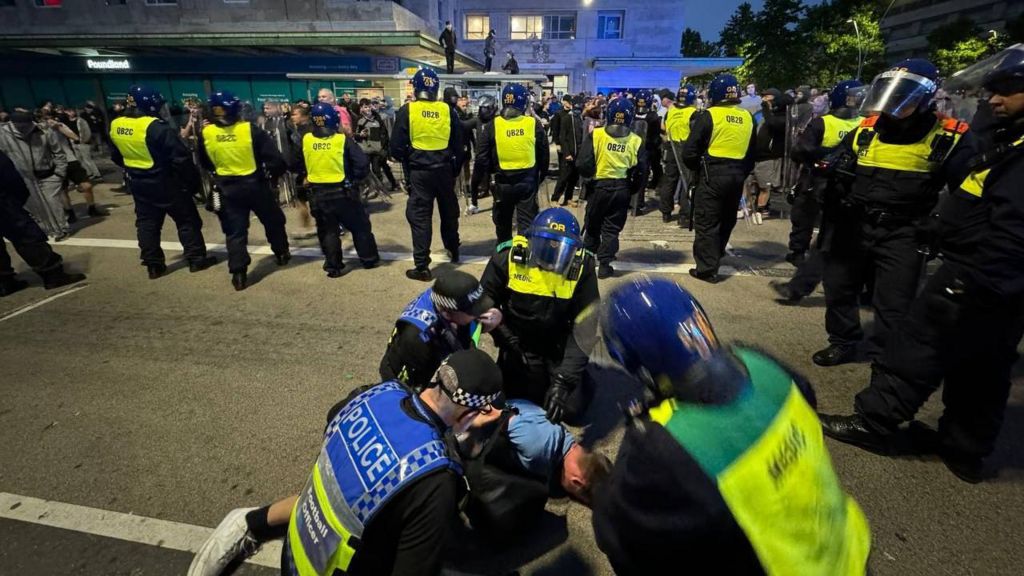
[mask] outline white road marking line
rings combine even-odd
[[[692,263],[672,264],[620,261],[613,262],[613,268],[625,271],[637,271],[664,274],[686,274],[696,266]],[[75,237],[64,240],[61,245],[84,247],[120,248],[138,249],[137,243],[132,240],[84,238]],[[294,257],[321,259],[323,255],[319,248],[303,247],[290,249]],[[412,262],[414,257],[409,252],[380,252],[381,260]],[[755,274],[727,266],[722,266],[718,273],[723,276],[750,276]],[[462,256],[460,263],[464,264],[485,265],[489,262],[489,257],[475,256]],[[273,255],[270,246],[249,246],[249,253],[256,255]],[[162,249],[168,251],[183,252],[182,244],[175,242],[161,242]],[[208,251],[226,254],[227,250],[225,245],[207,243]],[[450,262],[447,254],[432,254],[431,259],[435,262]],[[343,252],[346,258],[357,258],[357,254],[352,247]]]
[[[211,528],[64,503],[0,492],[0,518],[47,526],[162,548],[192,553],[196,553],[214,530]],[[280,569],[281,542],[275,540],[264,544],[256,555],[248,559],[248,563]]]
[[[8,313],[0,318],[0,322],[6,321],[44,305],[57,299],[68,295],[87,287],[88,283],[80,283],[65,291],[53,295],[38,302],[18,308]]]

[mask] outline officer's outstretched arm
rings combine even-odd
[[[593,140],[593,132],[585,136],[579,157],[576,162],[580,175],[589,178],[593,178],[596,173],[596,161]]]
[[[408,159],[410,146],[411,146],[409,135],[409,114],[407,105],[403,105],[396,113],[396,117],[391,136],[390,145],[390,153],[392,157],[401,162],[406,162]]]

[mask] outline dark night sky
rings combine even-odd
[[[755,13],[763,7],[763,0],[684,0],[685,26],[692,28],[700,32],[704,40],[712,41],[717,40],[720,31],[737,7],[745,1],[749,1]],[[806,5],[820,4],[821,0],[803,0]]]

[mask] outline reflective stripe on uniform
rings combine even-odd
[[[953,140],[946,153],[953,150],[966,129],[966,123],[944,120],[937,118],[932,129],[918,142],[909,144],[890,144],[881,141],[874,128],[879,116],[873,116],[863,120],[854,135],[852,149],[858,156],[858,167],[869,167],[919,173],[932,173],[938,170],[945,158],[931,160],[933,147],[939,138],[947,137]],[[870,135],[867,145],[861,145],[858,141]]]
[[[212,123],[203,128],[202,133],[204,147],[208,156],[215,167],[216,176],[247,176],[255,173],[257,168],[252,136],[252,129],[249,122],[238,122],[230,126],[225,127]]]
[[[582,275],[583,267],[579,266],[579,271],[574,278],[567,278],[558,273],[514,262],[512,258],[513,250],[509,250],[509,270],[508,285],[509,289],[516,293],[568,300],[572,298],[579,280]],[[515,236],[512,241],[513,246],[529,247],[529,240],[523,236]],[[584,249],[578,249],[575,258],[582,258],[586,255]]]
[[[754,126],[753,118],[750,113],[736,105],[729,105],[725,106],[713,106],[707,109],[712,119],[713,126],[707,154],[713,158],[741,160],[745,158],[750,144]]]
[[[535,128],[536,120],[530,116],[521,115],[510,120],[500,116],[494,118],[495,141],[499,166],[503,170],[518,170],[532,168],[536,162],[536,135]]]
[[[633,132],[624,137],[617,138],[608,134],[605,127],[594,128],[592,133],[596,167],[595,180],[624,179],[628,177],[627,171],[637,165],[638,159],[638,152],[642,145],[642,139]]]
[[[848,133],[856,129],[860,123],[861,119],[857,117],[849,119],[845,119],[839,118],[831,114],[827,114],[821,117],[824,123],[824,132],[821,146],[827,148],[834,148],[839,145]]]
[[[129,168],[145,170],[153,168],[155,164],[147,145],[146,138],[148,126],[158,119],[152,116],[132,117],[121,116],[112,121],[110,128],[110,137],[122,156],[126,167]]]
[[[344,150],[346,139],[344,134],[338,133],[326,138],[319,138],[310,133],[303,135],[302,145],[303,155],[308,180],[315,184],[336,184],[345,181]]]
[[[437,151],[446,149],[449,144],[451,129],[451,108],[446,102],[416,100],[408,104],[410,138],[412,149],[424,151]]]
[[[696,107],[688,106],[681,108],[673,106],[668,109],[665,118],[665,125],[668,139],[675,142],[684,142],[688,139],[690,132],[690,123],[693,115],[696,111]]]

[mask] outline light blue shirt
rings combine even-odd
[[[553,472],[560,470],[566,454],[576,442],[574,436],[561,425],[551,423],[546,417],[545,411],[540,407],[527,400],[521,399],[510,399],[505,402],[509,407],[518,409],[519,413],[510,420],[508,428],[509,439],[514,446],[520,462],[526,470],[550,481]]]

